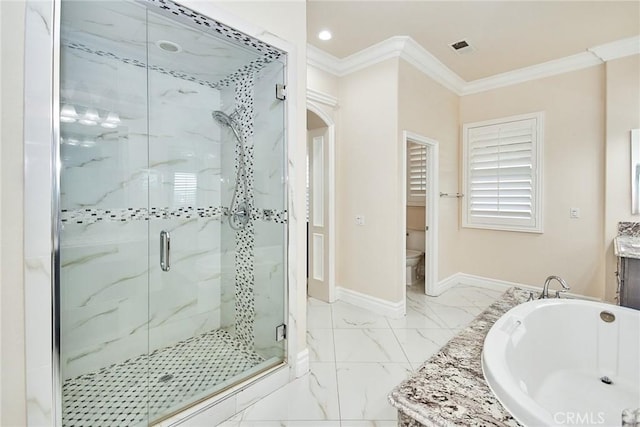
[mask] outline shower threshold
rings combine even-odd
[[[248,349],[226,331],[215,330],[178,343],[105,368],[64,381],[62,389],[63,411],[63,426],[131,426],[146,425],[154,419],[165,416],[214,392],[227,387],[233,378],[244,379],[244,373],[264,363],[265,359],[255,352]]]

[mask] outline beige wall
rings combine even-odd
[[[460,102],[458,96],[434,81],[411,65],[400,60],[399,73],[399,131],[410,131],[435,140],[439,142],[439,191],[454,193],[458,191],[458,158],[459,154],[458,133],[458,114]],[[458,238],[458,199],[439,199],[439,250],[438,281],[460,271],[457,258]],[[398,137],[399,144],[403,143],[401,133]]]
[[[2,1],[0,5],[1,50],[2,54],[1,75],[0,191],[0,373],[0,426],[20,426],[26,424],[25,385],[23,258],[23,169],[22,117],[23,111],[24,3],[20,2]]]
[[[336,93],[335,84],[337,80],[340,107],[335,117],[348,127],[337,125],[337,159],[338,285],[396,302],[397,293],[391,291],[387,280],[394,280],[392,273],[383,280],[366,280],[357,274],[371,254],[357,255],[364,248],[377,243],[388,255],[393,249],[393,235],[377,241],[366,231],[370,223],[360,229],[353,224],[355,213],[360,213],[358,204],[367,202],[368,196],[359,196],[356,188],[375,172],[371,169],[389,171],[399,168],[399,155],[383,133],[394,125],[387,120],[394,110],[378,95],[394,92],[388,82],[397,81],[398,111],[396,144],[402,143],[401,131],[406,130],[437,140],[440,148],[440,191],[450,192],[461,191],[461,123],[539,111],[545,111],[544,180],[544,234],[536,234],[468,229],[460,228],[460,202],[455,199],[440,199],[439,281],[459,272],[526,284],[541,286],[547,274],[557,274],[568,279],[574,292],[610,300],[616,287],[613,278],[615,263],[610,246],[618,220],[638,220],[630,212],[628,168],[629,160],[629,129],[640,126],[640,58],[636,56],[613,61],[605,65],[462,97],[447,90],[401,59],[398,64],[396,81],[389,66],[392,61],[340,78],[309,68],[309,88]],[[372,147],[394,157],[384,160],[375,155],[376,163],[361,164],[356,173],[352,168],[351,159],[370,151]],[[406,221],[419,227],[420,209],[408,208]],[[570,207],[581,208],[580,219],[569,219]],[[388,201],[400,196],[399,188],[396,195],[385,192],[383,197]],[[394,261],[380,260],[386,268],[393,268]],[[371,185],[368,193],[378,194],[378,187]],[[387,75],[386,84],[373,77]],[[391,222],[393,212],[385,212]],[[381,108],[388,112],[380,116]]]
[[[630,152],[630,129],[640,128],[640,54],[607,62],[606,67],[606,178],[605,226],[604,245],[606,261],[606,288],[605,295],[607,300],[613,301],[616,289],[616,260],[613,254],[612,241],[617,233],[617,222],[622,221],[640,221],[640,215],[631,215]]]
[[[604,296],[604,265],[602,236],[604,231],[605,77],[605,66],[601,65],[583,70],[463,97],[460,106],[460,123],[466,123],[538,111],[545,111],[544,170],[544,234],[466,229],[461,229],[459,250],[457,254],[442,252],[441,256],[457,256],[458,271],[491,278],[541,286],[547,275],[556,274],[566,279],[571,286],[573,292],[599,298]],[[569,219],[569,207],[581,208],[581,218]]]
[[[315,90],[334,97],[338,97],[339,83],[339,78],[331,74],[314,67],[309,66],[307,69],[307,74],[308,88]]]
[[[425,207],[419,206],[406,206],[406,227],[409,229],[424,230],[426,226],[425,219]]]
[[[307,130],[314,130],[323,128],[327,127],[327,124],[315,113],[309,110],[308,109],[306,113],[307,125]]]
[[[399,173],[400,152],[397,140],[398,80],[398,59],[391,59],[339,79],[340,107],[338,111],[340,122],[336,147],[336,261],[337,285],[346,288],[375,297],[395,302],[403,298],[400,286],[402,235],[400,228],[402,224]],[[365,215],[365,226],[359,226],[355,224],[355,215]]]

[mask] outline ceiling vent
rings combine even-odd
[[[469,42],[463,39],[459,41],[452,43],[449,45],[455,52],[460,54],[467,53],[474,51],[473,47],[471,46]]]

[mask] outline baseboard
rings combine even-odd
[[[306,347],[305,349],[301,351],[297,354],[295,370],[295,374],[296,378],[300,377],[306,374],[309,370],[309,351]]]
[[[498,289],[503,289],[505,290],[511,287],[516,287],[534,290],[540,290],[543,288],[531,285],[484,277],[460,272],[456,274],[458,282],[465,285],[483,287],[488,287]]]
[[[440,295],[447,290],[451,288],[460,282],[460,277],[462,273],[454,273],[454,274],[438,282],[432,292],[427,292],[428,296],[433,296],[435,297]]]
[[[517,287],[523,289],[534,291],[538,294],[542,291],[542,286],[519,283],[485,277],[458,272],[439,282],[436,291],[439,292],[435,295],[439,295],[446,290],[458,284],[488,288],[501,290],[505,290],[512,287]],[[577,298],[594,301],[602,301],[602,299],[569,292],[563,295],[573,298]]]
[[[337,299],[351,304],[368,310],[378,314],[393,318],[402,318],[405,314],[405,301],[400,301],[395,303],[375,297],[364,294],[348,289],[342,287],[336,286],[336,293]]]

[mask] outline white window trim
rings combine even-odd
[[[468,133],[470,128],[482,127],[523,120],[536,119],[536,149],[534,155],[536,163],[536,168],[534,172],[535,192],[533,208],[534,212],[534,226],[527,226],[503,224],[488,224],[476,223],[469,221],[469,197],[463,198],[462,215],[462,228],[468,228],[533,233],[544,233],[543,220],[544,204],[543,181],[544,171],[543,167],[544,139],[544,112],[531,113],[471,123],[463,124],[463,155],[462,159],[463,167],[463,189],[465,195],[469,195],[468,158]]]

